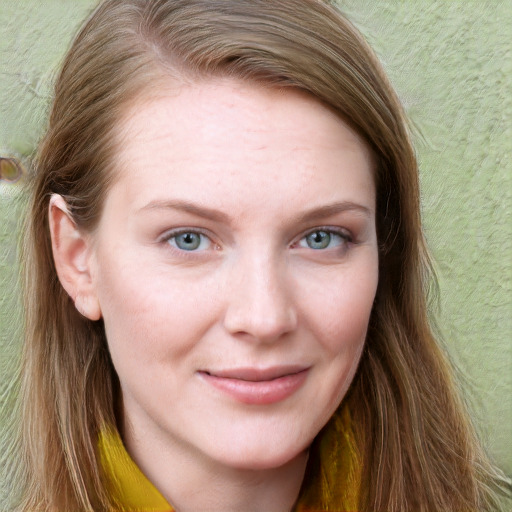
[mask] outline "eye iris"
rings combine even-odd
[[[200,245],[201,241],[201,236],[197,233],[187,232],[189,233],[183,233],[176,236],[175,241],[178,248],[189,251],[197,249]]]
[[[331,239],[331,234],[325,231],[316,231],[309,234],[306,238],[307,243],[310,248],[315,249],[323,249],[329,246]]]

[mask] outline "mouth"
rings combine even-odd
[[[240,380],[254,382],[272,381],[273,380],[306,371],[309,367],[293,365],[295,366],[277,366],[264,369],[256,368],[240,368],[220,370],[205,371],[206,374],[215,377]]]
[[[310,367],[298,366],[281,366],[263,369],[255,368],[240,368],[220,370],[198,371],[199,376],[208,384],[212,386],[217,390],[241,403],[256,405],[266,405],[282,401],[291,396],[302,387],[308,375]]]

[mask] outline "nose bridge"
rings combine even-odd
[[[254,340],[264,342],[274,341],[284,334],[290,332],[295,328],[297,319],[293,302],[288,285],[288,278],[285,264],[278,255],[269,250],[264,251],[255,249],[240,255],[233,264],[228,279],[228,303],[225,316],[225,327],[232,334],[247,336]]]

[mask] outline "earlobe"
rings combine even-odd
[[[74,302],[77,309],[82,315],[91,320],[99,320],[101,316],[101,308],[96,293],[91,267],[91,249],[89,237],[78,228],[70,215],[65,200],[59,194],[53,194],[49,203],[49,221],[54,261],[59,279],[63,287]]]

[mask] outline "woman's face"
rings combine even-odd
[[[120,149],[117,160],[119,174],[108,195],[97,231],[94,235],[91,265],[96,295],[101,307],[111,356],[121,384],[125,441],[137,451],[173,448],[233,467],[261,469],[280,466],[302,453],[340,404],[354,375],[362,351],[378,279],[378,256],[375,223],[375,191],[370,153],[357,136],[327,108],[305,94],[292,90],[278,90],[226,80],[218,80],[166,91],[131,107],[119,130]]]

